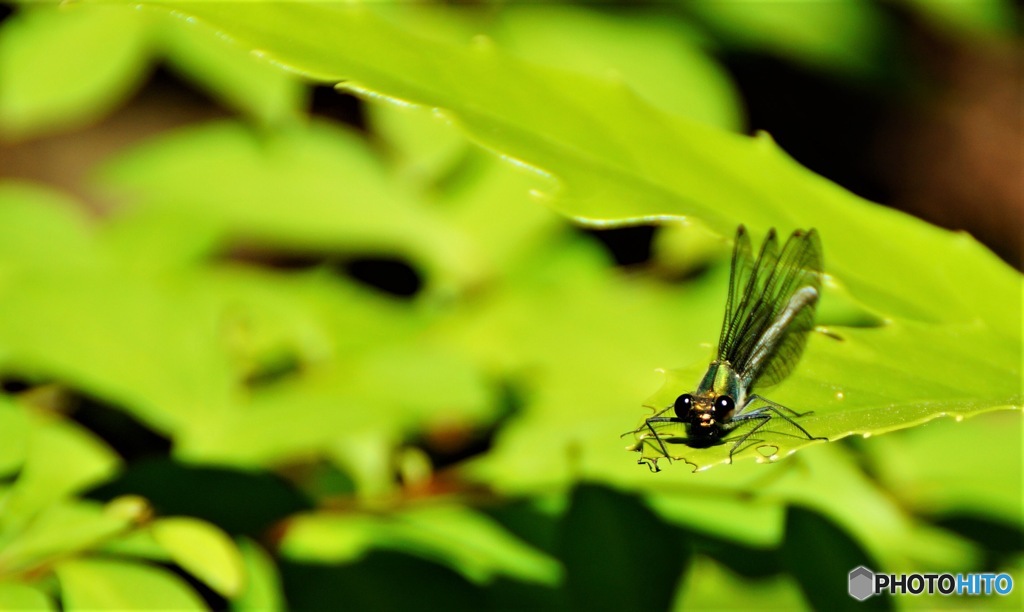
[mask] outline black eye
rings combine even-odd
[[[683,394],[677,398],[674,405],[674,409],[677,417],[683,419],[687,418],[692,408],[693,402],[691,394]]]
[[[714,408],[716,418],[720,420],[725,418],[725,416],[732,412],[735,407],[734,399],[726,395],[718,397],[715,401]]]

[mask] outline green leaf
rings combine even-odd
[[[296,516],[289,524],[281,544],[282,553],[288,558],[323,563],[350,563],[362,557],[368,550],[379,548],[402,551],[447,565],[476,582],[488,582],[498,575],[505,575],[522,581],[553,585],[559,581],[561,569],[556,561],[513,537],[490,519],[470,509],[449,505],[420,506],[385,516],[321,513]]]
[[[0,569],[9,572],[24,571],[54,558],[67,556],[96,546],[127,530],[133,523],[128,519],[113,515],[96,502],[58,502],[41,511],[25,528],[12,538],[7,538],[0,553]]]
[[[396,167],[396,173],[401,180],[417,186],[422,186],[445,177],[467,153],[471,146],[467,138],[443,116],[425,108],[381,102],[372,102],[366,105],[367,118],[377,136],[387,145],[390,162]]]
[[[573,609],[667,609],[688,560],[688,543],[680,532],[664,523],[638,500],[603,488],[584,484],[574,490],[571,504],[563,519],[559,535],[559,553],[566,566],[566,587]]]
[[[132,7],[115,5],[82,7],[74,4],[25,7],[0,27],[0,134],[21,139],[91,122],[121,101],[137,86],[148,63],[147,42],[147,23]]]
[[[265,550],[251,540],[244,539],[239,543],[239,547],[245,567],[246,582],[245,587],[238,596],[231,601],[232,609],[239,612],[251,610],[256,611],[276,611],[284,609],[284,597],[280,580],[275,562]]]
[[[58,192],[28,183],[0,179],[0,266],[7,270],[17,270],[26,267],[48,269],[59,267],[88,270],[102,264],[103,259],[82,206],[71,198]],[[40,232],[44,227],[48,240],[40,240]]]
[[[56,604],[44,592],[32,586],[25,584],[5,581],[0,583],[0,609],[9,610],[57,610]]]
[[[682,610],[726,609],[746,610],[771,608],[792,610],[807,609],[806,603],[793,579],[785,575],[767,576],[759,575],[768,572],[768,568],[759,568],[758,577],[744,576],[703,555],[696,555],[679,589],[672,610]]]
[[[387,252],[403,255],[427,267],[428,280],[439,286],[474,276],[472,261],[466,259],[458,236],[406,190],[390,181],[379,161],[356,135],[325,122],[263,135],[231,122],[187,130],[142,146],[108,165],[99,179],[102,191],[192,222],[176,228],[182,231],[214,231],[228,247],[232,240],[301,253],[360,254]]]
[[[27,454],[29,436],[31,431],[30,422],[24,410],[4,397],[0,397],[0,477],[5,477],[19,469],[23,463]]]
[[[520,5],[512,5],[500,13],[492,35],[502,48],[531,62],[602,78],[620,79],[643,99],[664,112],[680,114],[707,124],[738,131],[742,125],[740,102],[737,93],[724,69],[688,38],[688,24],[670,14],[617,11],[602,13],[588,8],[566,5]]]
[[[150,528],[156,541],[167,551],[174,562],[224,596],[230,598],[236,597],[244,587],[244,561],[236,545],[224,532],[207,522],[187,517],[159,518],[151,524]]]
[[[862,604],[853,600],[849,595],[843,576],[858,566],[877,568],[876,564],[849,534],[816,513],[800,507],[791,507],[787,512],[785,541],[781,551],[783,562],[789,571],[797,580],[809,604],[815,609],[860,609],[865,606],[874,609],[891,609],[893,605],[890,599],[876,597]]]
[[[962,36],[1010,37],[1019,33],[1019,17],[1015,12],[1014,3],[1007,0],[905,0],[905,3],[922,16],[932,21],[937,25]]]
[[[886,13],[871,3],[860,0],[835,0],[827,2],[777,2],[770,0],[752,0],[744,2],[703,1],[685,3],[685,7],[729,45],[737,48],[771,52],[792,60],[836,72],[843,71],[858,74],[871,74],[883,66],[883,44],[890,24]]]
[[[54,569],[60,583],[62,604],[65,610],[160,608],[180,610],[202,610],[207,609],[200,597],[180,578],[167,570],[143,564],[112,560],[90,559],[76,559],[59,562]]]
[[[922,427],[893,436],[869,440],[862,445],[873,471],[892,496],[905,506],[922,515],[936,517],[962,514],[999,519],[1015,525],[1024,512],[1024,467],[1020,461],[1022,424],[1019,414],[993,413],[960,422],[948,419],[935,420]]]
[[[20,474],[3,501],[3,512],[0,516],[3,525],[7,530],[13,525],[21,525],[34,514],[52,503],[72,495],[108,478],[119,468],[120,461],[117,455],[91,433],[75,424],[39,417],[34,417],[28,442],[28,451]]]
[[[227,106],[242,112],[265,124],[297,122],[306,98],[304,85],[297,77],[259,59],[233,43],[203,30],[208,27],[202,23],[172,19],[162,19],[157,39],[171,66],[199,84]]]

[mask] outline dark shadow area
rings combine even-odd
[[[819,610],[891,610],[893,606],[892,599],[884,596],[870,597],[864,601],[858,601],[850,596],[848,590],[848,576],[850,571],[861,565],[876,571],[880,566],[850,535],[829,519],[814,511],[797,506],[791,506],[787,509],[783,547],[780,552],[784,568],[795,578],[812,609]]]
[[[126,411],[89,395],[77,393],[71,395],[70,407],[70,418],[77,422],[101,438],[122,457],[129,462],[150,458],[167,457],[173,445],[169,438],[154,431],[133,417]]]
[[[580,484],[573,492],[570,507],[562,519],[558,534],[556,548],[565,568],[565,586],[571,609],[588,610],[670,610],[680,580],[690,560],[691,549],[684,532],[665,523],[636,497],[591,484]]]
[[[976,543],[984,552],[984,567],[980,570],[988,572],[1005,570],[1024,550],[1024,529],[1019,524],[1015,525],[995,519],[965,514],[955,514],[936,520],[935,525],[953,532]]]
[[[122,495],[139,495],[149,500],[157,514],[165,516],[182,515],[196,517],[214,523],[232,535],[245,535],[258,540],[264,538],[270,528],[280,520],[294,513],[313,509],[313,503],[283,479],[266,472],[248,472],[226,468],[185,465],[166,459],[149,459],[132,464],[116,479],[85,494],[89,498],[105,502]]]
[[[367,130],[366,115],[363,102],[357,96],[338,90],[330,85],[320,85],[313,88],[310,112],[313,115],[337,121],[364,132]]]
[[[658,227],[654,225],[637,225],[625,227],[603,229],[589,228],[581,228],[582,232],[598,240],[605,248],[618,266],[634,266],[643,264],[649,261],[651,257],[653,238]]]
[[[288,609],[317,611],[337,609],[354,610],[481,610],[484,604],[482,593],[477,587],[455,572],[443,566],[403,554],[384,551],[371,551],[362,559],[352,564],[340,565],[301,563],[285,560],[280,561],[280,571]]]
[[[409,262],[399,257],[383,256],[375,257],[357,257],[344,259],[337,264],[336,269],[361,283],[393,296],[401,298],[413,298],[421,289],[424,282],[421,273]]]

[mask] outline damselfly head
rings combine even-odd
[[[736,406],[733,398],[728,395],[716,395],[710,392],[703,394],[684,394],[679,396],[674,403],[674,410],[677,418],[686,424],[688,437],[687,445],[695,447],[705,447],[719,443],[722,435],[729,429],[728,424],[734,414]]]

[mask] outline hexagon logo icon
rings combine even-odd
[[[859,566],[849,572],[849,578],[848,591],[849,595],[859,601],[863,601],[870,597],[874,594],[874,572],[863,566]]]

